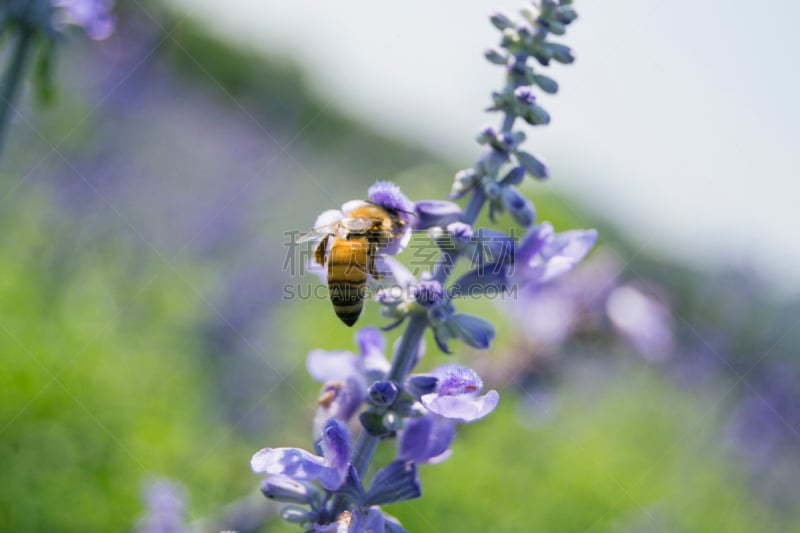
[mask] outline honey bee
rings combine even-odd
[[[369,275],[377,281],[383,277],[376,266],[376,257],[394,239],[401,238],[407,223],[400,216],[401,211],[365,201],[350,211],[348,216],[317,228],[299,238],[298,243],[321,239],[315,248],[314,259],[317,264],[324,267],[327,261],[327,279],[330,298],[336,315],[348,326],[353,326],[362,312]]]

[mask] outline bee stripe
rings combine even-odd
[[[346,240],[337,239],[331,248],[328,263],[328,282],[330,298],[337,316],[348,326],[352,326],[357,320],[363,308],[366,288],[368,255],[369,245],[366,238]]]

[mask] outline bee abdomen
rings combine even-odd
[[[329,281],[329,294],[336,314],[347,326],[352,326],[358,319],[363,308],[366,289],[366,279],[362,282],[352,282],[348,281],[334,282]]]
[[[351,326],[357,321],[363,308],[367,282],[368,244],[365,239],[347,241],[339,240],[335,241],[331,249],[328,267],[328,278],[329,294],[336,314],[346,325]]]

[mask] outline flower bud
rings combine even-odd
[[[527,122],[532,125],[538,125],[549,124],[550,120],[550,115],[543,107],[533,104],[527,107],[522,117]]]
[[[432,307],[440,303],[444,295],[444,291],[440,282],[436,280],[431,279],[427,280],[420,280],[419,284],[415,289],[414,293],[416,301],[422,306],[427,308]]]
[[[291,505],[281,509],[281,515],[282,519],[292,523],[302,524],[315,521],[316,513],[313,513],[302,507]]]
[[[497,29],[502,30],[513,28],[514,24],[510,17],[501,12],[496,12],[490,16],[490,21]]]
[[[522,104],[532,104],[536,101],[536,97],[529,87],[519,87],[514,91],[514,95],[517,101]]]
[[[514,154],[516,158],[521,165],[525,167],[526,171],[536,178],[545,179],[549,176],[549,171],[545,163],[538,157],[523,151],[518,151]]]
[[[524,179],[525,173],[526,171],[524,166],[516,166],[509,171],[502,179],[500,182],[501,185],[517,185],[521,183]]]
[[[484,184],[484,192],[489,200],[495,200],[499,199],[502,193],[501,186],[494,181],[490,181],[486,180],[488,181]]]
[[[530,23],[532,23],[538,18],[540,14],[540,10],[535,6],[526,4],[521,7],[519,11],[522,16]]]
[[[561,44],[555,43],[547,43],[547,46],[553,59],[563,64],[570,64],[574,62],[575,58],[574,52],[567,46]]]
[[[522,195],[512,186],[503,187],[502,203],[516,222],[525,227],[531,226],[535,219],[535,212],[533,206],[529,200]]]
[[[544,91],[549,94],[554,94],[557,92],[559,87],[557,82],[551,78],[547,76],[543,75],[535,75],[533,79],[534,83]]]
[[[310,504],[318,494],[318,490],[312,486],[281,475],[274,475],[266,478],[262,484],[261,491],[267,498],[280,502]]]
[[[397,397],[399,391],[397,386],[391,381],[376,381],[368,388],[368,397],[371,404],[382,407],[391,405]]]
[[[578,17],[577,13],[573,7],[569,6],[562,6],[557,8],[554,14],[556,19],[563,24],[567,25],[573,22]]]
[[[461,170],[456,175],[451,190],[450,198],[457,199],[463,197],[466,193],[474,187],[477,182],[477,174],[474,169],[470,168],[470,169]]]
[[[462,214],[461,208],[456,204],[452,202],[439,200],[425,200],[415,203],[415,216],[412,227],[416,230],[422,230],[437,226],[442,227],[459,220]]]
[[[485,126],[479,133],[476,137],[476,141],[480,144],[486,144],[493,141],[497,136],[497,131],[491,126]]]
[[[470,242],[473,235],[472,227],[468,224],[461,222],[455,222],[447,226],[447,230],[457,244],[464,245]]]
[[[507,64],[508,57],[496,49],[491,48],[484,51],[484,55],[487,60],[491,63],[498,65],[503,65]]]
[[[536,22],[541,27],[545,28],[550,32],[556,35],[564,35],[566,31],[566,27],[560,22],[549,19],[543,17],[539,17]]]

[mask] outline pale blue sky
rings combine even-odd
[[[578,51],[576,65],[551,69],[563,88],[558,97],[542,97],[553,118],[553,125],[531,132],[530,144],[552,164],[554,175],[552,185],[618,222],[636,242],[693,263],[751,265],[772,281],[778,290],[800,290],[800,239],[797,235],[800,182],[796,158],[800,149],[800,31],[800,0],[779,0],[763,3],[741,0],[676,1],[650,0],[585,0],[575,3],[581,16],[565,40]],[[321,2],[316,0],[171,0],[234,41],[296,58],[323,99],[384,130],[427,143],[453,160],[470,164],[475,154],[474,131],[495,118],[482,113],[489,91],[499,85],[500,72],[481,58],[482,49],[497,42],[497,35],[485,16],[498,7],[512,13],[522,2],[462,0],[383,2],[368,0]]]

